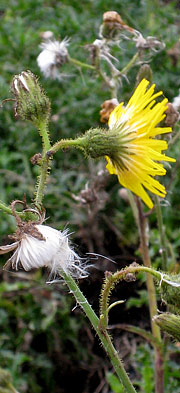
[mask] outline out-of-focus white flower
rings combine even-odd
[[[52,31],[45,31],[40,33],[40,37],[44,40],[48,40],[52,39],[54,35]]]
[[[68,61],[68,52],[67,47],[69,44],[69,40],[70,39],[66,38],[65,39],[60,42],[61,41],[53,40],[48,40],[47,42],[43,42],[40,46],[42,50],[38,57],[37,58],[37,62],[40,69],[46,78],[57,79],[61,80],[62,78],[62,74],[60,74],[59,69],[62,65]]]
[[[50,270],[50,276],[54,277],[64,271],[66,274],[71,273],[74,277],[81,278],[87,276],[87,272],[83,266],[83,262],[70,246],[67,231],[62,232],[45,225],[35,225],[35,223],[30,222],[28,223],[23,223],[22,228],[19,227],[14,237],[17,241],[9,245],[3,246],[0,247],[0,255],[14,250],[13,254],[5,264],[4,269],[11,267],[16,270],[22,268],[26,271],[28,271],[35,268],[46,267]]]

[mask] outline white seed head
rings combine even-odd
[[[43,42],[39,47],[43,50],[42,51],[37,58],[37,62],[40,69],[46,78],[56,79],[60,79],[59,67],[68,61],[68,52],[67,47],[69,44],[69,39],[65,38],[63,41],[51,40],[46,41],[48,42]]]
[[[10,259],[5,263],[5,268],[10,266],[17,271],[21,266],[26,271],[28,271],[35,268],[46,267],[50,270],[50,276],[54,277],[63,271],[67,274],[68,272],[78,278],[87,276],[87,273],[83,265],[82,261],[76,253],[70,246],[67,231],[62,232],[48,226],[42,225],[34,225],[34,228],[42,235],[44,240],[38,238],[28,233],[24,233],[19,241],[9,245],[0,247],[0,254],[6,253],[13,250],[14,252]]]

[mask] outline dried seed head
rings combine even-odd
[[[134,30],[134,29],[125,24],[120,15],[115,11],[108,11],[103,14],[103,24],[101,27],[100,32],[103,37],[110,39],[118,39],[121,31],[124,30],[126,30],[132,33]]]
[[[172,103],[168,103],[167,106],[168,106],[165,112],[166,113],[165,124],[168,126],[172,127],[176,124],[180,117],[180,116],[177,110],[175,109],[173,104]]]
[[[115,107],[119,104],[116,98],[112,98],[114,99],[104,101],[104,102],[101,106],[102,110],[101,108],[100,115],[100,122],[104,123],[108,123],[109,118],[111,113]]]

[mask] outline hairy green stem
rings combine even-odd
[[[115,371],[124,387],[127,393],[136,393],[136,392],[128,376],[120,359],[116,350],[113,345],[110,337],[106,330],[102,330],[100,326],[100,321],[99,319],[83,294],[73,278],[69,275],[64,272],[63,271],[62,275],[66,283],[69,288],[71,293],[73,293],[74,297],[81,307],[90,321],[106,351],[111,361]]]
[[[59,150],[73,148],[77,148],[81,150],[84,150],[84,145],[86,138],[84,137],[80,137],[76,139],[63,139],[57,142],[52,146],[48,152],[49,155],[52,154],[56,153]]]
[[[103,326],[107,327],[108,323],[108,317],[109,303],[110,295],[114,287],[118,282],[122,280],[126,280],[129,274],[134,274],[140,272],[144,272],[148,273],[153,276],[159,281],[161,281],[162,277],[162,273],[157,271],[154,269],[150,267],[136,265],[136,266],[131,265],[126,268],[116,272],[114,274],[110,274],[108,273],[105,280],[101,294],[100,307],[100,315],[101,313],[100,319]],[[157,337],[155,338],[159,341]]]
[[[46,185],[48,174],[50,167],[49,163],[50,159],[45,156],[43,157],[42,158],[40,168],[40,173],[37,179],[36,189],[35,196],[35,201],[34,199],[35,204],[40,206],[43,200],[44,194],[44,192]]]
[[[43,148],[42,157],[40,165],[40,171],[39,175],[37,179],[35,197],[35,204],[40,206],[42,202],[46,185],[48,174],[49,169],[50,171],[50,156],[47,156],[47,152],[51,149],[51,145],[49,137],[48,124],[47,120],[42,120],[41,122],[39,121],[36,125],[42,138],[42,144]]]
[[[165,271],[167,271],[168,265],[168,260],[166,242],[166,238],[163,224],[163,220],[162,213],[159,201],[159,199],[156,195],[155,198],[155,206],[156,210],[158,227],[159,231],[160,241],[160,245],[162,260],[162,269]]]

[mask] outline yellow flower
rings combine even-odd
[[[176,160],[165,155],[161,152],[167,149],[168,145],[166,141],[159,139],[154,139],[157,135],[169,133],[173,130],[169,127],[164,127],[156,126],[164,119],[168,101],[165,97],[161,102],[156,103],[155,98],[161,95],[161,91],[154,94],[155,84],[148,89],[147,88],[149,81],[143,79],[139,84],[125,108],[122,103],[115,108],[111,114],[109,120],[109,127],[111,131],[118,132],[121,144],[121,148],[118,153],[106,156],[108,163],[106,167],[110,174],[116,174],[121,185],[130,190],[142,199],[149,208],[153,208],[153,203],[144,188],[161,197],[165,197],[166,193],[165,187],[157,180],[153,177],[157,175],[164,176],[166,171],[158,161],[166,161],[175,162]]]

